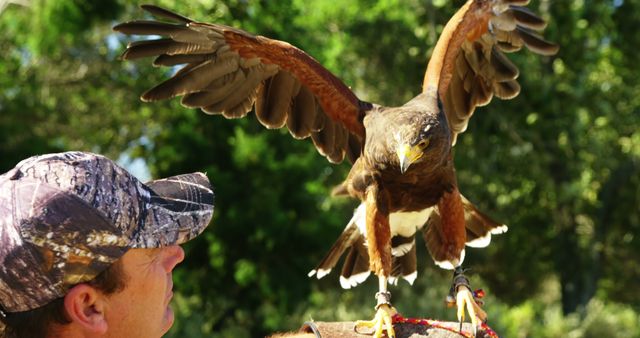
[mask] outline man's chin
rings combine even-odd
[[[163,334],[166,334],[172,326],[174,322],[175,318],[174,317],[174,313],[171,307],[172,306],[167,306],[166,310],[164,314],[163,323],[164,323]]]

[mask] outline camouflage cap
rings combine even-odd
[[[145,184],[107,158],[99,155],[81,152],[67,152],[32,157],[21,162],[13,169],[0,176],[0,313],[27,311],[44,305],[57,298],[64,296],[71,286],[93,279],[131,248],[153,248],[182,243],[200,234],[212,219],[214,195],[207,177],[201,173],[186,174],[149,182]]]

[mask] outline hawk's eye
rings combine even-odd
[[[420,149],[424,150],[429,144],[429,139],[424,139],[420,141],[417,145]]]

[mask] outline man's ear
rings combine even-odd
[[[103,334],[107,332],[108,327],[104,312],[105,308],[105,302],[104,295],[93,287],[87,284],[78,284],[69,290],[64,299],[64,306],[69,318],[73,324],[78,325],[85,330],[97,334]]]

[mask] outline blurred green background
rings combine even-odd
[[[356,204],[353,200],[329,198],[329,190],[345,176],[349,165],[332,166],[306,141],[294,141],[285,130],[266,132],[252,116],[234,122],[180,107],[178,100],[142,104],[138,95],[168,76],[171,70],[151,68],[151,61],[123,62],[117,59],[129,39],[110,30],[115,23],[144,17],[136,2],[125,0],[30,0],[27,7],[0,1],[0,167],[3,173],[29,155],[68,150],[94,151],[112,157],[144,179],[200,170],[205,170],[217,189],[216,213],[212,224],[201,237],[186,245],[187,259],[175,272],[177,322],[168,337],[257,337],[298,328],[305,320],[352,320],[372,317],[377,281],[373,278],[354,290],[341,290],[336,272],[321,280],[306,277],[341,231]],[[495,237],[489,249],[468,249],[465,265],[472,268],[473,286],[485,288],[491,327],[505,337],[640,337],[640,71],[640,33],[640,0],[532,1],[530,7],[550,22],[544,35],[562,47],[555,57],[539,57],[524,51],[509,56],[521,70],[522,93],[512,101],[495,101],[477,111],[455,149],[460,190],[484,211],[510,226],[509,233]],[[387,105],[400,105],[419,92],[427,60],[444,24],[464,1],[428,0],[333,1],[319,0],[250,1],[195,0],[178,2],[150,1],[199,20],[228,24],[291,43],[307,51],[357,92],[362,99]],[[449,286],[450,272],[436,268],[420,243],[419,277],[413,288],[403,281],[393,289],[395,306],[406,316],[454,320],[455,314],[442,303]]]

